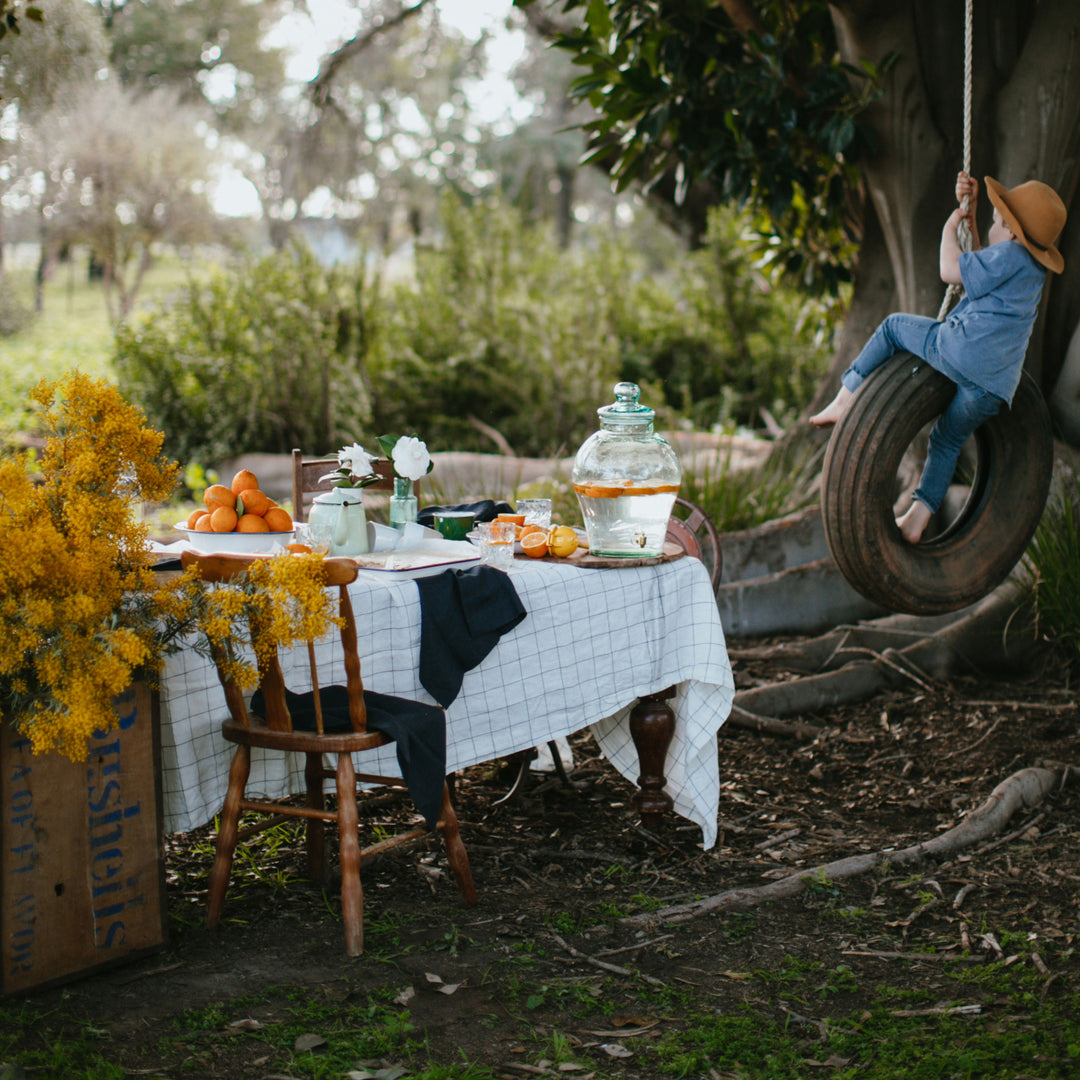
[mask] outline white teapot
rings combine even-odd
[[[316,537],[325,537],[329,542],[329,555],[334,556],[353,556],[369,553],[369,535],[361,488],[334,487],[329,491],[315,497],[308,519],[313,533]]]

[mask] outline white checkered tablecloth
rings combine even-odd
[[[716,842],[719,784],[716,733],[729,713],[735,692],[720,619],[705,567],[695,558],[683,558],[657,566],[595,569],[516,559],[510,575],[528,614],[476,668],[466,673],[461,693],[447,711],[447,770],[454,771],[538,745],[590,726],[604,755],[631,783],[638,781],[638,756],[628,730],[628,711],[638,697],[675,685],[676,731],[666,761],[667,789],[678,813],[701,826],[706,850]],[[209,822],[223,804],[233,747],[219,733],[227,711],[214,666],[191,649],[170,656],[163,674],[161,698],[165,831],[186,831]],[[420,605],[415,581],[398,574],[363,570],[349,590],[358,622],[364,683],[368,689],[432,703],[419,681]],[[303,761],[254,750],[248,792],[272,796],[303,790]],[[298,692],[309,689],[306,649],[282,656],[286,684]],[[320,644],[320,683],[345,682],[343,666],[333,644]],[[388,746],[374,771],[367,756],[365,770],[399,774],[393,746]]]

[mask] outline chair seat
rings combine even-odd
[[[394,740],[379,731],[330,733],[319,734],[305,731],[283,731],[270,729],[261,718],[251,716],[247,727],[231,719],[224,720],[221,728],[223,736],[232,743],[282,751],[310,753],[352,753],[371,750],[389,744]]]
[[[249,706],[229,664],[224,644],[211,645],[230,717],[221,727],[224,738],[235,745],[207,891],[207,927],[219,927],[237,843],[288,818],[305,819],[308,877],[327,884],[324,826],[332,821],[338,826],[342,916],[347,955],[360,956],[363,950],[363,893],[360,877],[361,860],[435,830],[442,836],[450,868],[464,903],[474,905],[478,899],[445,777],[445,714],[439,707],[363,689],[357,645],[357,626],[347,588],[357,577],[357,566],[349,559],[318,560],[316,585],[338,588],[338,635],[347,685],[320,685],[314,641],[307,642],[311,691],[298,694],[287,689],[276,649],[258,657],[259,686]],[[401,787],[402,778],[357,772],[353,756],[395,742],[398,766],[424,822],[362,848],[358,838],[360,830],[357,783]],[[305,803],[271,798],[245,798],[254,748],[304,754]],[[196,566],[203,581],[225,587],[246,572],[259,556],[228,552],[212,555],[184,552],[183,566]],[[337,806],[327,808],[325,782],[333,777]],[[262,821],[240,828],[242,814],[258,814]],[[251,641],[255,641],[256,614],[247,614]],[[323,756],[337,756],[334,769],[327,769]]]

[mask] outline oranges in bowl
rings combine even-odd
[[[250,470],[239,470],[230,485],[214,484],[207,488],[203,496],[204,508],[193,510],[186,521],[175,526],[184,533],[199,550],[211,552],[224,551],[241,552],[268,551],[276,543],[283,546],[293,538],[294,528],[291,516],[260,489],[257,477]]]

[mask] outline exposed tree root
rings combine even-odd
[[[1079,769],[1065,765],[1054,768],[1030,767],[1016,772],[997,785],[983,803],[954,827],[936,837],[899,850],[871,852],[804,869],[763,886],[733,889],[686,904],[676,905],[620,920],[630,925],[649,924],[659,921],[670,923],[684,922],[707,912],[744,909],[798,894],[810,883],[848,879],[873,870],[887,863],[891,867],[907,867],[928,858],[955,854],[998,834],[1017,808],[1037,805],[1070,777],[1080,775]]]
[[[806,677],[769,684],[736,693],[731,723],[796,738],[815,738],[821,731],[808,724],[785,725],[777,718],[813,713],[867,698],[886,689],[909,684],[928,690],[933,681],[947,678],[958,671],[1012,670],[1029,659],[1039,644],[1030,630],[1019,588],[1008,581],[980,603],[959,613],[931,618],[892,616],[854,626],[839,627],[822,636],[795,644],[731,651],[733,659],[775,660],[794,670],[811,672]]]

